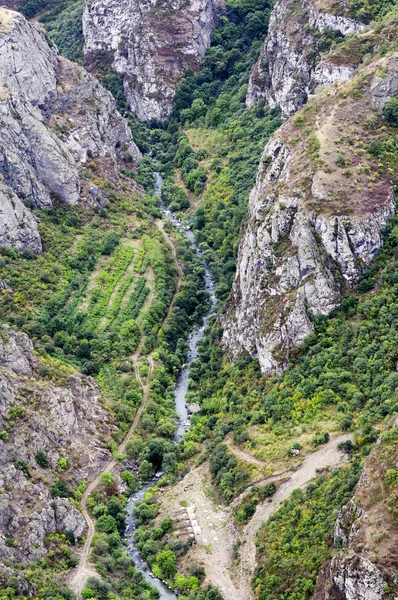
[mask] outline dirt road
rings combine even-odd
[[[92,539],[95,532],[95,528],[94,521],[88,511],[87,506],[87,499],[100,483],[100,476],[103,471],[112,472],[119,463],[114,459],[110,459],[93,481],[89,483],[82,497],[80,504],[81,511],[86,521],[88,528],[85,541],[78,565],[68,576],[67,583],[80,599],[86,579],[91,576],[99,576],[88,564]],[[141,403],[137,411],[132,424],[123,441],[117,449],[117,453],[123,454],[127,443],[136,429],[143,411],[147,403],[152,375],[155,365],[151,355],[147,356],[149,363],[149,370],[145,381],[142,379],[139,367],[139,359],[143,343],[142,339],[136,352],[131,357],[131,361],[137,378],[143,390],[143,394]],[[161,324],[161,329],[165,324],[169,317],[177,295],[181,287],[183,275],[183,271],[178,261],[175,247],[172,240],[165,231],[163,222],[159,220],[156,223],[159,229],[162,233],[172,252],[178,274],[178,279],[176,289],[166,315]]]
[[[307,456],[296,470],[273,475],[265,479],[269,481],[283,480],[271,502],[266,501],[258,506],[255,515],[242,532],[238,531],[233,522],[230,507],[223,507],[216,504],[210,483],[209,467],[207,463],[193,469],[187,475],[177,486],[165,490],[161,502],[161,516],[171,515],[174,521],[183,520],[186,510],[185,506],[192,507],[195,512],[195,518],[200,528],[200,534],[196,535],[196,543],[189,552],[188,558],[189,562],[204,566],[206,574],[206,581],[217,586],[226,600],[252,600],[251,578],[254,572],[256,554],[255,541],[258,530],[291,494],[294,490],[306,486],[316,475],[318,470],[339,465],[346,461],[346,456],[336,448],[340,442],[351,438],[350,434],[335,438],[315,452]],[[241,562],[238,566],[232,562],[233,545],[239,538],[242,542],[239,551]]]

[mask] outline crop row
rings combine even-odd
[[[113,258],[105,269],[99,274],[98,280],[98,284],[91,297],[90,301],[91,307],[89,315],[91,319],[96,321],[105,315],[112,293],[121,278],[125,273],[132,260],[135,251],[129,246],[125,246],[117,249]]]

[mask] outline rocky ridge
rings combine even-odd
[[[319,36],[324,32],[338,32],[343,36],[360,32],[364,27],[345,15],[344,6],[348,3],[339,3],[339,11],[343,14],[331,14],[322,3],[306,0],[277,0],[274,6],[269,25],[269,33],[260,54],[250,76],[246,102],[248,108],[254,105],[263,97],[270,108],[281,107],[282,118],[288,118],[296,112],[318,88],[331,85],[348,80],[354,71],[355,64],[343,64],[325,53],[322,57],[318,47]]]
[[[32,343],[26,334],[15,331],[5,324],[0,331],[0,515],[0,583],[3,571],[10,576],[4,564],[18,563],[26,565],[43,557],[47,552],[45,538],[49,533],[70,531],[77,539],[85,534],[86,526],[84,518],[67,497],[53,497],[50,492],[50,486],[60,480],[70,489],[97,473],[109,457],[106,441],[113,426],[107,413],[100,402],[100,391],[93,379],[79,377],[71,370],[55,365],[53,370],[34,355]],[[48,458],[48,467],[39,466],[35,459],[35,454],[42,450]],[[60,459],[67,459],[66,469],[60,466]],[[54,382],[55,372],[59,382]]]
[[[394,507],[397,493],[396,466],[398,457],[396,447],[396,441],[398,437],[398,421],[384,433],[367,460],[354,496],[340,511],[334,530],[334,547],[343,547],[335,555],[331,561],[324,565],[319,575],[314,596],[315,600],[380,600],[392,597],[396,576],[398,557],[396,550],[396,539],[398,528]]]
[[[97,180],[103,177],[118,183],[118,167],[126,160],[134,167],[140,161],[140,153],[133,141],[129,128],[117,110],[114,99],[97,81],[82,68],[59,56],[54,47],[50,47],[40,27],[15,12],[0,8],[0,116],[2,124],[0,131],[0,192],[2,200],[2,214],[0,230],[0,246],[10,245],[20,249],[27,246],[37,253],[42,250],[36,220],[23,205],[44,208],[57,203],[74,204],[81,201],[89,205],[100,205],[106,202],[106,196],[100,187],[83,173],[83,167],[94,160]]]
[[[318,315],[326,315],[338,305],[341,292],[346,286],[352,286],[382,245],[382,231],[395,209],[393,198],[394,175],[390,172],[379,173],[377,158],[365,152],[381,125],[380,113],[387,101],[396,96],[398,81],[398,55],[394,54],[365,68],[351,82],[319,95],[279,130],[266,146],[257,175],[257,182],[250,196],[248,222],[240,245],[236,277],[229,306],[224,317],[224,341],[234,359],[245,351],[258,358],[263,373],[277,371],[287,365],[293,348],[297,347],[313,329],[312,318]]]
[[[171,113],[174,94],[183,71],[187,68],[197,69],[211,41],[211,35],[219,13],[224,8],[224,0],[177,0],[171,3],[160,0],[86,0],[83,15],[84,51],[87,64],[109,65],[114,71],[123,75],[125,95],[132,109],[141,120],[164,119]]]

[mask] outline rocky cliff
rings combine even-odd
[[[48,533],[71,531],[76,538],[83,536],[86,530],[85,520],[69,499],[75,486],[95,475],[109,456],[106,446],[112,426],[109,416],[101,404],[99,388],[91,378],[80,378],[73,371],[59,365],[52,366],[35,357],[30,339],[23,333],[17,333],[5,324],[0,330],[0,563],[0,586],[3,570],[10,575],[2,561],[9,567],[11,563],[27,564],[46,555],[45,539]],[[61,493],[54,491],[54,485],[61,481],[64,485]],[[48,464],[35,458],[38,452],[44,453]]]
[[[197,69],[201,60],[210,44],[212,32],[219,12],[223,9],[224,0],[177,0],[172,3],[161,0],[86,0],[83,17],[84,49],[87,64],[98,62],[101,66],[108,65],[116,72],[124,75],[124,85],[125,95],[132,109],[141,120],[164,119],[171,113],[173,96],[183,71],[187,68]]]
[[[398,83],[398,55],[394,54],[362,69],[350,82],[320,94],[278,131],[265,148],[249,203],[249,218],[240,247],[236,277],[229,306],[224,318],[224,342],[235,359],[244,351],[258,358],[263,372],[271,372],[287,365],[292,349],[299,345],[312,330],[312,317],[325,315],[338,305],[341,291],[347,286],[352,286],[382,245],[382,230],[396,207],[393,200],[394,169],[383,169],[377,157],[370,152],[372,141],[379,139],[379,131],[383,124],[381,112],[387,101],[396,96]]]
[[[270,108],[280,106],[283,118],[288,118],[307,101],[308,97],[321,87],[335,84],[349,79],[355,68],[355,58],[352,54],[343,62],[327,52],[329,45],[335,37],[340,41],[347,35],[359,32],[364,27],[345,15],[348,2],[333,3],[333,13],[331,3],[311,0],[277,0],[271,16],[268,36],[250,76],[246,102],[248,107],[255,105],[263,97]],[[322,39],[326,33],[329,37]]]
[[[314,600],[381,600],[393,597],[396,583],[396,571],[398,564],[397,544],[398,526],[396,511],[396,503],[398,478],[397,461],[398,457],[397,448],[398,431],[396,422],[393,427],[385,432],[367,460],[354,496],[346,506],[341,509],[336,524],[334,534],[334,546],[343,548],[335,554],[331,561],[324,565],[319,575]]]
[[[102,204],[107,200],[104,192],[84,174],[83,167],[90,161],[95,163],[96,177],[117,182],[120,162],[128,161],[133,167],[140,161],[140,154],[132,139],[131,132],[117,110],[112,96],[90,75],[82,68],[57,55],[56,48],[50,47],[39,26],[27,22],[23,16],[15,12],[2,8],[0,12],[0,176],[1,215],[0,224],[0,246],[11,245],[17,248],[30,247],[37,253],[41,247],[36,221],[25,206],[44,208],[58,202],[69,204],[84,202],[91,205]]]

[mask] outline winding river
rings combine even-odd
[[[204,261],[205,270],[204,281],[204,288],[211,296],[211,305],[200,327],[195,328],[190,334],[188,339],[189,347],[185,364],[177,379],[174,393],[175,397],[175,408],[179,418],[177,432],[173,441],[178,442],[190,426],[190,418],[186,406],[186,395],[188,387],[189,368],[191,364],[198,356],[198,344],[203,337],[205,329],[209,319],[214,313],[216,304],[215,287],[211,272],[206,262]],[[125,534],[126,550],[133,559],[136,567],[143,575],[148,582],[159,591],[161,600],[177,600],[176,594],[172,591],[161,581],[152,575],[147,564],[140,554],[134,540],[135,522],[132,512],[136,503],[142,500],[147,490],[157,482],[163,474],[160,470],[148,484],[130,497],[127,506],[127,513]],[[183,235],[190,241],[194,250],[203,258],[202,252],[197,245],[193,232],[168,209],[161,202],[160,207],[166,220],[170,222]],[[156,182],[154,188],[155,195],[160,198],[161,194],[162,177],[159,173],[155,173]]]

